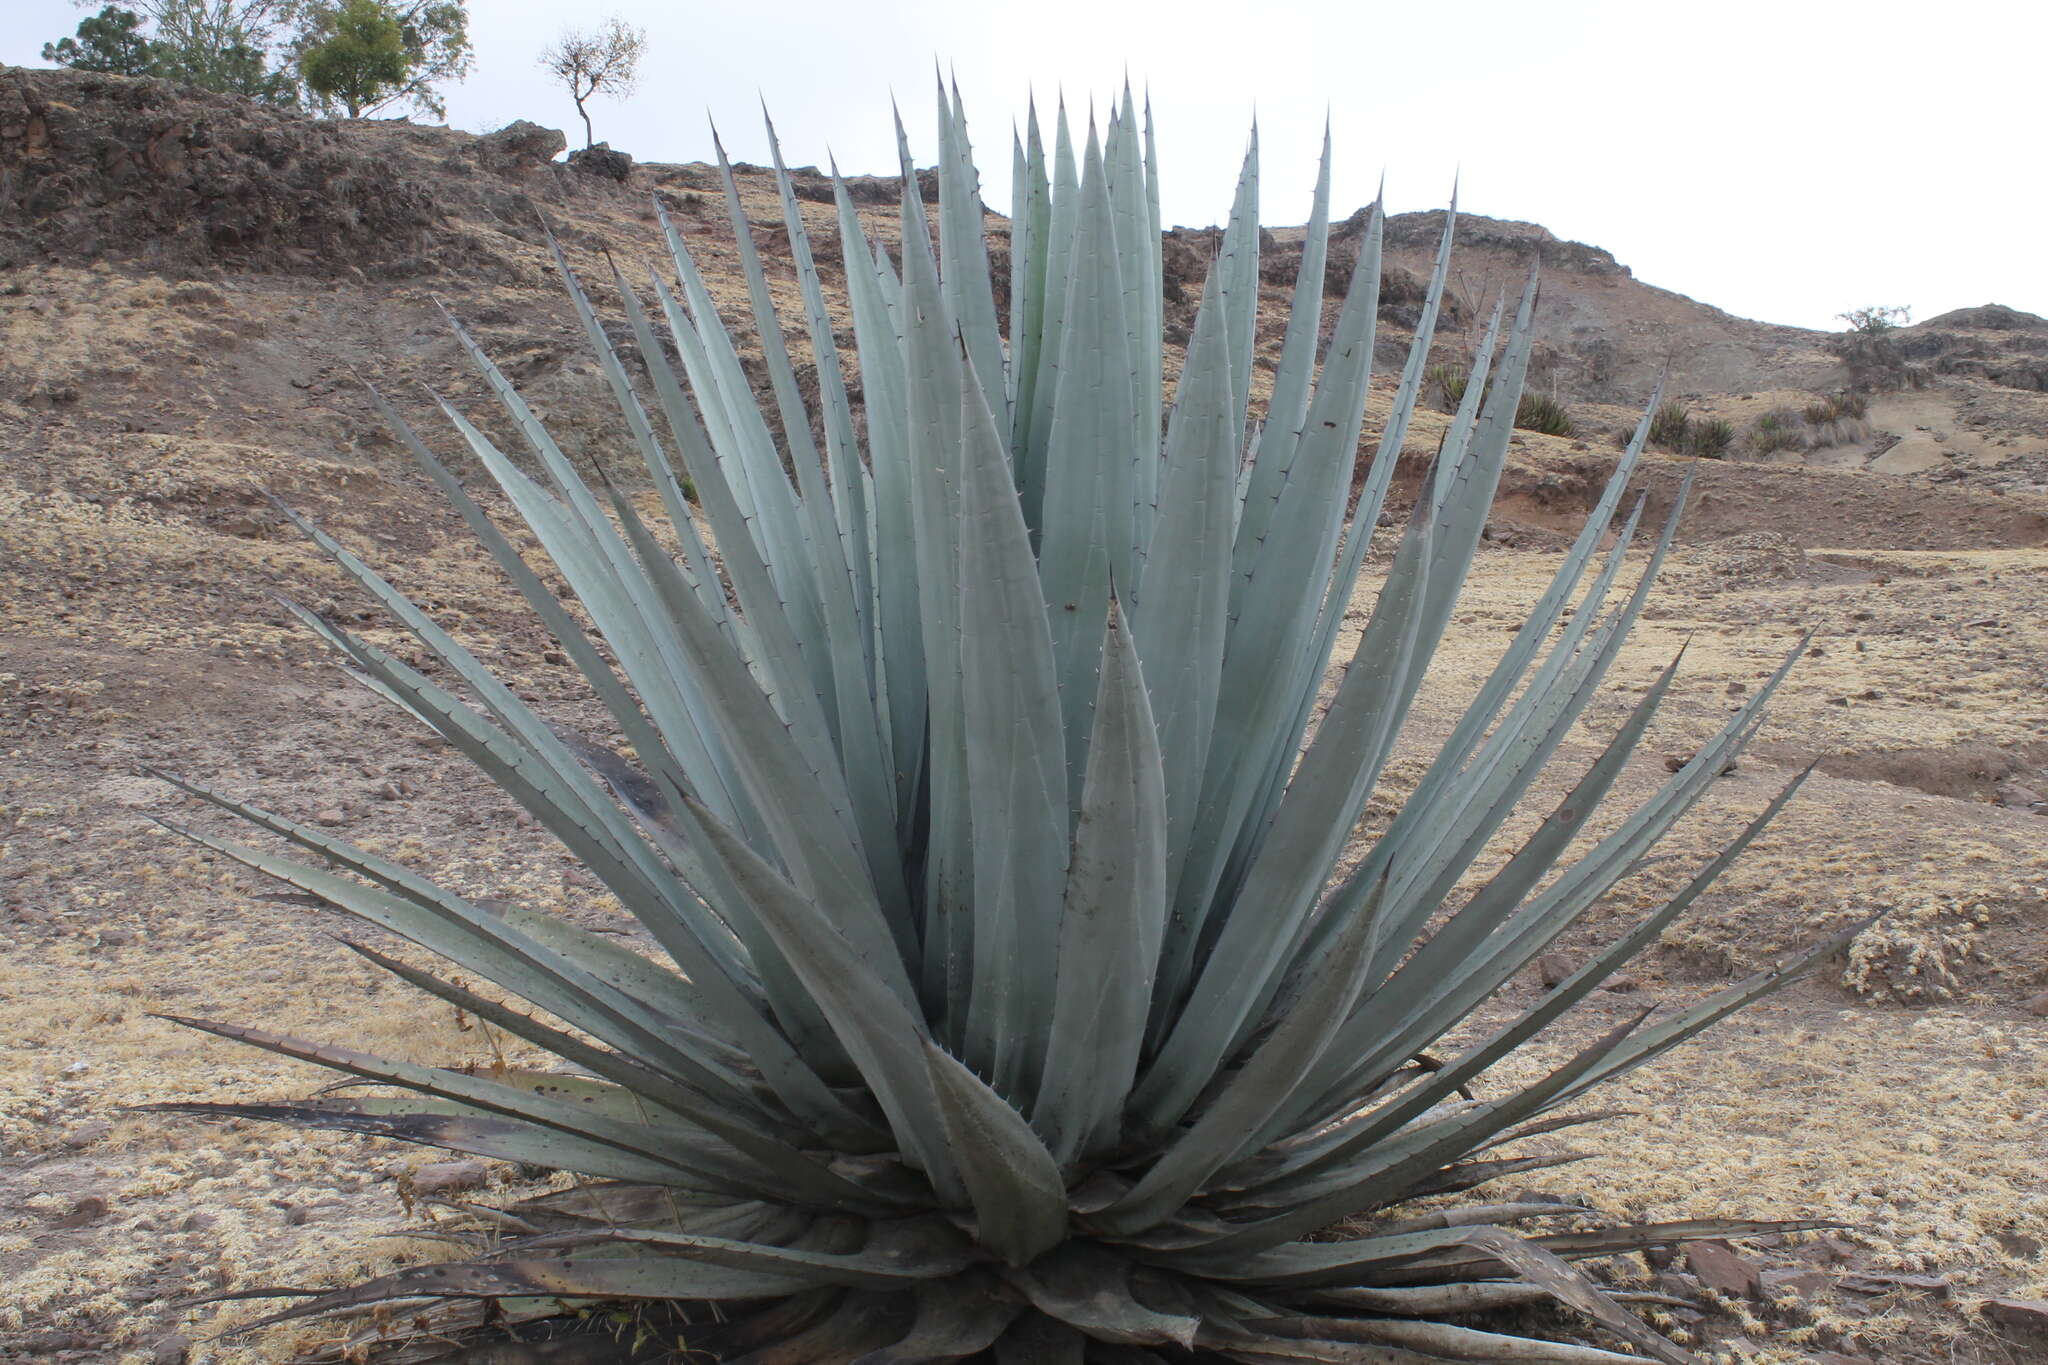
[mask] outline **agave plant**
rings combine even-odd
[[[722,150],[724,186],[774,405],[765,412],[684,238],[664,219],[672,271],[616,290],[644,374],[617,355],[594,305],[561,260],[570,295],[665,513],[649,520],[609,477],[594,492],[484,352],[456,333],[530,449],[532,474],[451,406],[445,415],[574,590],[574,611],[387,404],[385,414],[607,707],[618,743],[561,732],[336,539],[299,525],[419,639],[445,684],[324,618],[299,611],[360,680],[446,738],[556,835],[646,930],[652,957],[533,909],[474,903],[406,867],[192,781],[177,784],[312,859],[187,829],[189,837],[416,945],[495,989],[475,989],[363,944],[357,953],[559,1062],[548,1069],[430,1067],[215,1022],[179,1021],[374,1084],[301,1100],[168,1108],[368,1133],[576,1173],[587,1182],[440,1226],[475,1232],[467,1257],[303,1297],[268,1322],[404,1300],[492,1303],[498,1323],[559,1319],[595,1304],[721,1305],[714,1345],[730,1360],[903,1362],[1612,1360],[1636,1357],[1442,1321],[1474,1310],[1555,1299],[1660,1360],[1685,1358],[1575,1264],[1650,1246],[1812,1224],[1550,1225],[1586,1211],[1548,1202],[1408,1205],[1570,1159],[1498,1149],[1596,1117],[1565,1106],[1784,983],[1838,940],[1654,1022],[1638,1015],[1527,1085],[1488,1085],[1488,1072],[1655,940],[1793,795],[1797,779],[1674,897],[1501,1027],[1473,1029],[1472,1014],[1634,866],[1754,734],[1783,668],[1646,801],[1597,839],[1580,840],[1674,681],[1675,659],[1530,837],[1504,861],[1481,859],[1602,684],[1671,544],[1676,507],[1631,590],[1615,590],[1643,508],[1622,503],[1650,427],[1647,413],[1570,554],[1396,815],[1354,849],[1354,836],[1450,621],[1506,457],[1531,349],[1536,280],[1489,329],[1355,640],[1346,627],[1424,377],[1452,242],[1447,222],[1419,327],[1354,510],[1346,512],[1367,404],[1383,231],[1377,207],[1327,345],[1321,339],[1330,188],[1328,140],[1271,391],[1253,403],[1260,263],[1254,140],[1171,399],[1162,372],[1161,241],[1151,123],[1129,99],[1077,148],[1063,112],[1048,152],[1035,116],[1016,147],[1007,319],[1000,316],[963,110],[942,89],[936,233],[905,159],[899,259],[869,237],[842,185],[836,198],[855,348],[843,355],[790,177],[775,163],[817,385],[808,402]]]

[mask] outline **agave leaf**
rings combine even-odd
[[[1602,1063],[1650,1012],[1646,1009],[1575,1054],[1547,1076],[1504,1100],[1482,1104],[1375,1149],[1362,1164],[1353,1168],[1343,1189],[1298,1203],[1287,1212],[1242,1226],[1203,1251],[1205,1263],[1226,1255],[1265,1252],[1378,1204],[1472,1147],[1483,1135],[1506,1128],[1541,1109]]]
[[[401,1086],[430,1096],[457,1101],[472,1109],[534,1124],[641,1159],[643,1163],[669,1167],[677,1184],[708,1180],[722,1190],[759,1195],[775,1187],[753,1163],[673,1122],[626,1123],[585,1110],[581,1106],[525,1092],[513,1086],[452,1070],[387,1059],[337,1046],[313,1043],[255,1029],[171,1015],[158,1015],[170,1022],[371,1080]]]
[[[1376,903],[1369,902],[1319,965],[1295,1009],[1251,1055],[1192,1127],[1177,1136],[1134,1188],[1119,1201],[1091,1218],[1090,1223],[1112,1233],[1128,1233],[1155,1226],[1183,1205],[1259,1131],[1305,1077],[1348,1013],[1363,983],[1361,971],[1372,940]]]
[[[650,1123],[649,1106],[704,1129],[777,1177],[776,1192],[795,1196],[818,1208],[874,1208],[884,1192],[879,1185],[864,1188],[825,1168],[793,1145],[787,1126],[744,1121],[731,1103],[669,1083],[629,1060],[588,1048],[572,1037],[544,1028],[512,1011],[357,945],[349,945],[363,956],[421,988],[457,1004],[478,1017],[548,1048],[572,1064],[584,1066],[605,1079],[600,1082],[545,1073],[494,1072],[494,1079],[633,1122]]]
[[[1120,311],[1132,335],[1129,355],[1132,366],[1133,400],[1128,448],[1133,464],[1133,492],[1136,513],[1130,575],[1125,581],[1136,581],[1136,565],[1150,542],[1157,504],[1162,417],[1161,330],[1162,286],[1158,261],[1159,239],[1151,224],[1151,207],[1138,121],[1128,80],[1124,84],[1121,105],[1107,132],[1104,163],[1123,296]]]
[[[960,1189],[949,1158],[938,1140],[938,1112],[919,1049],[928,1032],[921,1016],[907,1006],[900,988],[890,983],[890,968],[901,969],[890,949],[858,945],[810,899],[700,805],[687,800],[682,804],[708,857],[722,864],[733,885],[744,895],[826,1017],[884,1111],[901,1150],[924,1169],[942,1194]]]
[[[1414,1350],[1416,1360],[1471,1360],[1493,1365],[1629,1365],[1643,1358],[1576,1344],[1549,1342],[1441,1323],[1382,1319],[1303,1317],[1257,1323],[1259,1330],[1292,1338],[1298,1332],[1304,1337]],[[1377,1361],[1385,1357],[1373,1356],[1363,1358]]]
[[[900,862],[895,850],[895,793],[890,756],[876,708],[873,661],[873,628],[864,489],[851,418],[807,233],[770,123],[769,132],[792,250],[801,283],[821,393],[826,403],[825,428],[835,485],[848,494],[836,509],[813,446],[794,447],[804,511],[825,617],[825,646],[829,652],[836,710],[827,716],[837,738],[840,769],[850,794],[852,818],[868,858],[870,875],[906,961],[916,947]]]
[[[997,1090],[1028,1106],[1052,1023],[1059,926],[1057,916],[1068,869],[1067,779],[1054,646],[1025,526],[1009,473],[1005,446],[973,375],[972,356],[964,357],[958,562],[961,680],[974,870],[973,982],[964,1057],[990,1072]]]
[[[1051,204],[1046,217],[1044,316],[1036,350],[1018,357],[1019,366],[1036,356],[1031,412],[1018,420],[1024,432],[1023,455],[1016,463],[1023,512],[1036,537],[1042,535],[1046,481],[1059,385],[1057,367],[1064,343],[1075,257],[1080,244],[1081,183],[1064,101],[1057,108],[1053,162],[1050,180]],[[1012,338],[1013,354],[1018,343]]]
[[[1091,1339],[1129,1345],[1157,1345],[1191,1349],[1201,1323],[1198,1317],[1158,1311],[1143,1304],[1131,1290],[1131,1263],[1100,1246],[1075,1241],[1033,1262],[1028,1268],[1011,1270],[1006,1277],[1039,1311],[1084,1332]]]
[[[797,1277],[706,1265],[674,1257],[518,1259],[414,1266],[340,1290],[307,1298],[287,1310],[235,1326],[238,1334],[276,1323],[406,1299],[497,1299],[525,1295],[596,1299],[715,1301],[782,1298],[809,1287]],[[243,1291],[242,1297],[266,1297],[303,1293],[296,1290]]]
[[[1600,1084],[1652,1060],[1743,1007],[1792,982],[1819,963],[1840,952],[1881,916],[1875,916],[1851,925],[1776,966],[1757,973],[1648,1030],[1613,1053],[1557,1097],[1555,1103],[1567,1102],[1593,1085]]]
[[[951,316],[956,320],[972,373],[979,381],[987,403],[1007,443],[1009,412],[1003,344],[997,320],[983,221],[984,210],[967,130],[965,112],[956,85],[949,100],[943,80],[938,87],[939,163],[939,271]]]
[[[1811,772],[1811,767],[1794,778],[1755,819],[1666,904],[1604,950],[1587,961],[1517,1020],[1433,1075],[1386,1110],[1384,1117],[1371,1122],[1374,1134],[1391,1133],[1459,1089],[1558,1018],[1649,945],[1681,913],[1697,899],[1785,807]],[[1315,1169],[1321,1162],[1308,1162],[1295,1170]]]
[[[1144,1038],[1152,978],[1163,937],[1168,882],[1165,777],[1160,730],[1155,726],[1139,658],[1112,599],[1086,777],[1057,935],[1058,965],[1051,1026],[1032,1119],[1064,1170],[1115,1141]]]
[[[914,171],[907,171],[904,196],[906,225],[902,308],[907,388],[909,487],[917,581],[932,588],[919,594],[928,700],[926,886],[922,988],[944,1037],[958,1046],[968,1020],[974,928],[972,879],[974,866],[961,673],[959,595],[936,586],[957,581],[960,548],[958,524],[964,408],[960,397],[970,382],[949,320],[928,238],[924,234]]]
[[[763,688],[771,693],[778,712],[807,735],[812,753],[829,752],[829,732],[812,665],[796,635],[772,571],[751,531],[726,473],[674,373],[661,357],[660,343],[637,297],[621,275],[616,278],[622,306],[647,366],[667,424],[694,485],[748,628],[762,646],[751,662],[764,673]],[[694,329],[657,278],[653,283],[673,335],[686,338]]]
[[[437,915],[409,898],[373,889],[334,874],[231,841],[166,824],[175,833],[297,887],[323,901],[400,934],[521,994],[531,991],[536,1003],[616,1047],[629,1047],[663,1073],[735,1099],[745,1096],[744,1084],[716,1052],[675,1034],[641,1003],[612,991],[578,966],[517,935],[497,932],[482,915],[469,922]]]
[[[847,285],[856,336],[873,479],[873,511],[878,629],[877,682],[886,694],[899,818],[910,816],[923,763],[926,687],[916,554],[880,553],[881,547],[914,545],[904,341],[882,282],[886,272],[878,266],[849,194],[834,169],[834,189]]]
[[[1330,224],[1330,197],[1332,166],[1332,140],[1327,116],[1317,177],[1280,356],[1265,417],[1265,428],[1275,433],[1269,440],[1297,440],[1306,417],[1322,319]]]
[[[1752,1238],[1851,1226],[1836,1220],[1772,1220],[1696,1219],[1607,1228],[1583,1232],[1551,1234],[1533,1239],[1535,1244],[1565,1259],[1578,1259],[1611,1255],[1656,1246],[1673,1246],[1713,1238]]]
[[[727,1357],[726,1365],[845,1365],[899,1337],[910,1317],[909,1294],[850,1293],[841,1292],[813,1322],[809,1314],[748,1335],[765,1339],[766,1344],[744,1354]]]
[[[477,1018],[543,1048],[567,1062],[623,1088],[642,1107],[649,1103],[685,1118],[716,1101],[710,1098],[720,1092],[696,1088],[668,1077],[634,1059],[587,1043],[574,1035],[549,1026],[528,1015],[365,946],[344,940],[344,946],[417,988],[445,1000]],[[788,1140],[798,1133],[778,1119],[751,1114],[746,1106],[759,1102],[745,1089],[728,1095],[716,1119],[730,1126],[741,1114],[747,1114],[758,1130]]]
[[[481,508],[383,396],[373,388],[368,390],[371,400],[414,457],[462,517],[593,688],[637,755],[665,783],[680,790],[688,781],[611,665],[594,647],[585,632]],[[666,490],[673,476],[661,484]]]
[[[810,642],[826,639],[817,578],[808,570],[811,563],[797,498],[730,335],[682,237],[664,210],[656,206],[689,313],[687,328],[671,327],[710,439],[728,466],[728,477],[775,578],[799,638]],[[830,695],[831,681],[827,659],[812,658],[813,682],[821,697]]]
[[[1286,956],[1335,859],[1357,821],[1392,742],[1388,698],[1398,694],[1415,659],[1415,630],[1432,536],[1429,502],[1421,498],[1382,591],[1381,605],[1363,633],[1335,698],[1283,801],[1273,830],[1243,888],[1241,904],[1259,907],[1259,913],[1234,915],[1219,926],[1213,951],[1172,1031],[1133,1097],[1131,1107],[1138,1130],[1154,1138],[1181,1117],[1235,1047],[1258,1004],[1286,966]]]
[[[697,581],[715,587],[717,581],[705,548],[643,406],[596,313],[551,231],[546,237],[555,265],[629,430],[656,485]],[[723,625],[727,615],[723,593],[707,591],[702,594],[705,609]],[[648,366],[655,366],[660,351],[642,351]]]
[[[1539,1286],[1509,1281],[1483,1280],[1431,1285],[1392,1287],[1351,1287],[1320,1289],[1295,1296],[1305,1303],[1364,1309],[1376,1314],[1420,1316],[1474,1313],[1547,1301],[1551,1296]],[[1667,1302],[1683,1306],[1687,1301],[1674,1296],[1627,1292],[1608,1294],[1618,1302]]]
[[[1463,1206],[1441,1209],[1393,1224],[1374,1227],[1375,1235],[1395,1236],[1410,1232],[1460,1226],[1499,1225],[1539,1218],[1588,1216],[1594,1213],[1592,1209],[1570,1204],[1524,1202],[1512,1202],[1503,1204]]]
[[[909,1330],[899,1341],[859,1357],[852,1365],[914,1365],[962,1359],[988,1349],[1025,1309],[1000,1295],[991,1276],[973,1271],[948,1279],[924,1281],[916,1286],[916,1316]]]
[[[1019,1317],[994,1345],[995,1365],[1082,1365],[1086,1358],[1088,1339],[1084,1333],[1065,1323],[1033,1311]]]
[[[1048,450],[1039,562],[1063,709],[1070,808],[1078,805],[1099,662],[1099,625],[1107,611],[1111,583],[1137,582],[1136,470],[1141,456],[1130,444],[1137,408],[1135,339],[1123,313],[1124,295],[1112,197],[1100,146],[1092,133],[1086,153],[1072,277],[1069,281]]]
[[[444,413],[541,542],[612,647],[663,740],[693,779],[699,794],[733,819],[759,819],[746,804],[722,731],[710,720],[697,676],[686,663],[671,614],[572,468],[565,466],[558,478],[575,491],[559,500],[516,467],[481,431],[444,402]],[[719,626],[711,625],[722,650],[730,650]],[[700,609],[681,613],[684,619],[710,618]],[[483,687],[465,671],[465,680]]]
[[[867,499],[853,417],[831,322],[801,209],[772,122],[763,112],[794,265],[802,294],[807,331],[822,402],[828,483],[848,570],[852,576],[852,599],[858,618],[857,638],[862,642],[865,687],[849,684],[848,674],[838,674],[843,689],[857,694],[873,690],[874,592],[871,573]]]
[[[809,895],[828,887],[840,909],[840,925],[885,980],[909,999],[910,990],[892,930],[847,813],[850,803],[837,766],[828,755],[809,753],[782,723],[769,701],[706,616],[681,601],[673,615],[679,665],[697,679],[705,709],[719,732],[730,738],[724,748],[796,882]],[[535,500],[508,466],[493,469],[545,540],[568,538],[544,502]]]
[[[1427,1043],[1428,1024],[1414,1024],[1412,1014],[1448,994],[1461,977],[1490,962],[1479,950],[1521,908],[1527,895],[1588,824],[1635,751],[1674,680],[1683,653],[1682,649],[1643,697],[1600,756],[1508,862],[1374,993],[1364,1012],[1382,1029],[1393,1026],[1360,1069],[1369,1071],[1408,1041],[1421,1039],[1399,1055],[1408,1057]],[[1548,938],[1527,945],[1539,952]]]
[[[1234,554],[1230,634],[1196,833],[1175,895],[1175,918],[1160,976],[1164,998],[1176,1002],[1193,970],[1195,955],[1232,849],[1272,764],[1294,759],[1278,750],[1294,708],[1293,674],[1307,648],[1330,567],[1345,500],[1343,493],[1361,429],[1371,360],[1378,267],[1361,261],[1341,311],[1302,439],[1280,454],[1262,451],[1257,465],[1279,458],[1285,469],[1267,509],[1256,474],[1242,518]],[[1264,535],[1261,524],[1289,526],[1286,536]]]
[[[206,1118],[244,1119],[384,1137],[505,1161],[571,1169],[604,1179],[667,1182],[677,1179],[677,1169],[669,1162],[636,1156],[607,1145],[523,1121],[482,1112],[454,1102],[376,1098],[233,1104],[178,1102],[136,1106],[137,1112],[159,1112]]]
[[[844,569],[844,557],[835,532],[828,543],[816,536],[821,521],[816,509],[830,506],[819,455],[812,433],[810,415],[798,386],[784,334],[752,236],[752,226],[744,210],[729,159],[714,128],[713,139],[737,256],[746,280],[753,319],[776,402],[787,457],[795,472],[807,553],[800,567],[813,573],[820,593],[829,591],[827,578]],[[743,390],[726,395],[738,406]],[[806,517],[802,504],[812,505]]]
[[[721,1267],[794,1277],[822,1285],[888,1290],[959,1274],[970,1265],[970,1249],[965,1237],[941,1219],[925,1218],[877,1223],[861,1251],[831,1253],[718,1237],[653,1229],[570,1232],[522,1241],[520,1253],[587,1246],[644,1248]]]
[[[955,1059],[927,1040],[924,1045],[925,1059],[948,1147],[976,1219],[976,1239],[1011,1265],[1026,1265],[1063,1240],[1067,1229],[1065,1187],[1056,1162],[1019,1113]]]
[[[1259,146],[1256,123],[1251,129],[1218,259],[1210,274],[1223,316],[1232,389],[1232,406],[1241,427],[1249,415],[1250,377],[1254,349],[1258,302],[1260,234],[1259,225]],[[1320,315],[1320,295],[1314,305]]]
[[[1178,384],[1168,434],[1158,519],[1132,599],[1131,625],[1141,657],[1155,660],[1148,676],[1166,777],[1169,889],[1178,881],[1192,830],[1217,707],[1228,622],[1231,551],[1235,530],[1234,487],[1243,420],[1234,408],[1224,309],[1216,290],[1205,292]]]

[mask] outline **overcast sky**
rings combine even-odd
[[[1705,7],[1630,0],[1471,0],[1436,6],[1266,0],[1262,5],[1062,0],[992,6],[954,0],[677,4],[664,0],[469,0],[477,70],[447,97],[453,126],[483,131],[522,116],[581,135],[571,102],[536,69],[535,54],[565,26],[615,14],[646,28],[650,45],[639,90],[623,102],[593,102],[597,136],[643,160],[690,161],[708,156],[707,114],[716,117],[735,158],[766,160],[757,102],[769,103],[792,164],[823,163],[830,151],[849,172],[893,169],[888,96],[901,98],[920,162],[930,157],[933,61],[958,73],[993,207],[1007,208],[1010,127],[1034,89],[1044,107],[1063,89],[1071,109],[1111,97],[1126,72],[1154,101],[1168,223],[1211,223],[1225,210],[1249,119],[1257,112],[1264,155],[1264,221],[1287,225],[1304,219],[1322,121],[1327,111],[1336,137],[1336,213],[1365,202],[1384,169],[1392,211],[1440,206],[1459,168],[1468,211],[1527,220],[1610,250],[1640,278],[1748,317],[1828,329],[1852,306],[1909,305],[1917,318],[1994,300],[2048,315],[2048,156],[2043,153],[2048,9],[2036,1],[1726,0]],[[0,61],[36,64],[41,43],[73,30],[82,12],[66,0],[5,0]]]

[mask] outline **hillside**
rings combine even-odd
[[[0,959],[0,1251],[0,1359],[243,1362],[278,1359],[290,1337],[207,1340],[251,1307],[180,1308],[184,1298],[259,1283],[325,1283],[432,1248],[377,1236],[407,1225],[417,1148],[123,1114],[123,1104],[301,1090],[316,1073],[169,1028],[153,1012],[213,1015],[430,1058],[488,1061],[490,1043],[466,1020],[389,991],[332,941],[342,917],[284,900],[149,825],[183,808],[138,767],[161,763],[441,871],[471,895],[513,897],[623,935],[620,916],[568,859],[443,749],[349,682],[271,600],[278,591],[362,622],[374,641],[403,644],[269,508],[271,491],[361,550],[553,715],[585,719],[591,704],[370,410],[357,380],[372,380],[440,442],[428,388],[486,416],[439,309],[467,324],[579,459],[603,460],[620,433],[545,252],[543,217],[608,309],[608,258],[634,272],[662,251],[651,196],[678,218],[722,302],[745,308],[716,172],[702,165],[634,165],[624,180],[554,161],[561,135],[527,125],[484,137],[398,123],[320,124],[150,81],[0,68]],[[1518,222],[1463,219],[1439,361],[1458,365],[1495,292],[1544,260],[1539,388],[1569,405],[1577,436],[1520,435],[1489,541],[1386,794],[1397,798],[1554,565],[1660,371],[1691,409],[1743,428],[1875,377],[1867,408],[1818,447],[1699,463],[1699,496],[1638,640],[1565,754],[1588,754],[1681,643],[1690,642],[1680,687],[1617,799],[1643,794],[1806,629],[1822,632],[1759,745],[1667,852],[1577,930],[1576,951],[1603,940],[1810,760],[1823,764],[1793,810],[1594,1017],[1560,1030],[1559,1052],[1639,1002],[1689,1000],[1853,915],[1893,911],[1852,960],[1609,1094],[1629,1114],[1587,1141],[1602,1157],[1531,1188],[1635,1216],[1837,1217],[1853,1226],[1830,1240],[1742,1248],[1774,1275],[1772,1299],[1677,1310],[1667,1325],[1757,1364],[2024,1360],[2044,1339],[1984,1308],[1992,1297],[2048,1298],[2043,940],[2048,898],[2048,321],[1989,305],[1927,320],[1845,360],[1830,335],[1745,321],[1638,280],[1608,253]],[[1422,213],[1389,221],[1381,370],[1398,367],[1441,219]],[[1169,330],[1189,324],[1214,232],[1176,228],[1168,240]],[[782,302],[796,301],[770,177],[746,167],[739,183]],[[828,280],[838,265],[826,183],[809,170],[796,183]],[[1286,302],[1301,231],[1273,229],[1263,271],[1274,320]],[[868,231],[894,241],[897,185],[856,181]],[[1690,463],[1655,455],[1644,482],[1661,505]],[[1443,425],[1421,417],[1403,454],[1419,471]],[[1642,1264],[1635,1273],[1694,1296],[1683,1267]],[[1392,391],[1376,380],[1369,447]],[[525,1178],[508,1166],[488,1176],[497,1194]],[[1356,253],[1354,218],[1332,255]]]

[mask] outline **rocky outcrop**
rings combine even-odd
[[[329,123],[165,82],[82,72],[0,69],[0,263],[19,265],[57,251],[69,259],[106,255],[132,256],[167,265],[223,261],[260,266],[289,264],[319,271],[419,252],[443,217],[424,183],[395,176],[354,136]]]
[[[546,128],[527,120],[517,120],[496,131],[480,136],[464,150],[482,167],[499,174],[518,177],[530,174],[548,164],[566,148],[567,140],[562,130]]]

